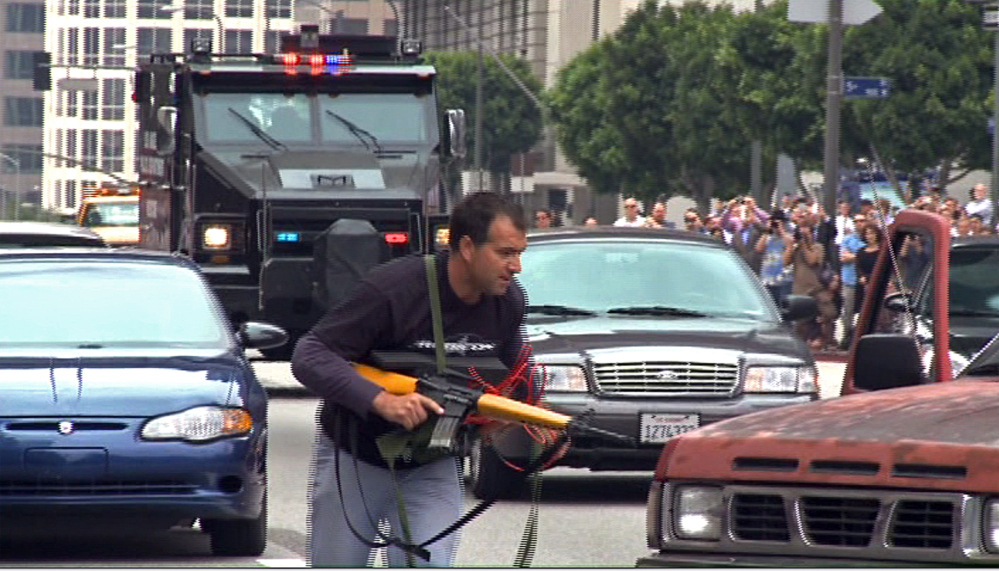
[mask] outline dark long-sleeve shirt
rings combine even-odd
[[[433,357],[435,351],[430,301],[424,258],[413,255],[384,264],[371,270],[347,299],[325,315],[315,327],[301,338],[293,354],[291,365],[296,379],[324,399],[319,419],[327,435],[334,438],[336,422],[340,422],[342,436],[349,418],[357,421],[357,457],[371,464],[384,466],[375,444],[377,436],[400,427],[381,418],[371,411],[372,402],[382,388],[360,376],[349,363],[368,361],[372,350],[424,352]],[[504,296],[484,295],[477,303],[470,305],[458,298],[448,282],[448,256],[446,252],[437,255],[437,269],[446,352],[447,357],[496,356],[509,368],[515,367],[524,343],[522,329],[525,310],[525,297],[519,283],[514,279]]]

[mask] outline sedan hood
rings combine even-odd
[[[673,442],[666,471],[668,478],[713,478],[743,480],[766,480],[873,485],[931,487],[940,489],[995,490],[995,477],[999,467],[999,381],[963,380],[860,394],[733,418],[692,432]]]
[[[596,350],[626,347],[691,347],[730,350],[747,353],[792,355],[811,363],[811,355],[806,346],[781,325],[750,319],[708,317],[704,318],[670,317],[595,316],[591,317],[546,317],[528,320],[527,331],[534,353],[538,355],[558,353],[585,353]]]
[[[66,416],[143,417],[183,410],[195,406],[213,404],[241,406],[246,396],[240,382],[242,374],[235,358],[196,359],[173,357],[152,359],[133,358],[129,359],[89,358],[65,359],[40,359],[8,358],[0,360],[0,413],[3,418]]]

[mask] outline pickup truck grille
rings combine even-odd
[[[732,540],[743,546],[757,542],[782,543],[792,546],[805,546],[806,551],[827,549],[872,550],[889,553],[899,549],[938,553],[956,549],[962,503],[961,496],[952,493],[941,499],[942,494],[923,494],[916,492],[868,492],[853,490],[825,490],[821,493],[803,489],[774,491],[756,487],[738,486],[730,495],[728,515]]]
[[[738,381],[738,366],[734,364],[724,364],[705,362],[667,361],[637,361],[635,362],[595,363],[594,368],[595,379],[599,390],[606,393],[633,393],[678,396],[691,396],[726,397],[734,394]]]

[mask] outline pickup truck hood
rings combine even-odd
[[[119,364],[102,360],[80,359],[54,361],[47,359],[8,361],[0,358],[0,418],[39,418],[57,416],[145,417],[183,410],[194,406],[214,404],[241,405],[247,396],[247,381],[236,366],[227,366],[218,360],[203,364],[174,359],[160,359],[157,364],[135,362]]]
[[[860,394],[742,416],[707,426],[666,444],[669,454],[660,461],[656,476],[672,480],[685,478],[757,481],[929,488],[945,490],[994,491],[999,487],[995,476],[999,471],[999,382],[995,380],[964,380]]]
[[[699,318],[647,316],[582,316],[578,317],[544,317],[528,319],[527,332],[534,354],[541,355],[555,353],[584,353],[595,350],[628,347],[664,346],[669,347],[691,347],[732,350],[745,353],[776,354],[798,357],[809,363],[813,360],[806,346],[780,324],[749,319],[725,318]]]

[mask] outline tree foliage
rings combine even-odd
[[[481,142],[482,146],[483,167],[494,173],[509,173],[511,157],[530,150],[539,140],[542,132],[541,111],[491,57],[485,54],[483,64],[483,113]],[[469,161],[474,157],[476,100],[476,86],[478,74],[478,51],[457,52],[429,52],[424,55],[426,63],[435,67],[438,74],[438,102],[442,109],[465,109],[468,127]],[[544,88],[525,61],[503,53],[499,58],[537,98]]]
[[[591,46],[562,69],[547,97],[553,109],[559,144],[597,191],[626,193],[649,198],[660,195],[685,194],[705,203],[708,196],[727,198],[748,188],[750,143],[757,139],[764,144],[765,182],[771,182],[775,155],[786,152],[803,168],[821,170],[824,158],[828,29],[826,25],[787,22],[787,1],[773,2],[759,12],[734,13],[727,4],[711,7],[698,0],[676,7],[648,1],[631,14],[616,33]],[[991,112],[992,51],[990,34],[981,29],[978,9],[960,0],[879,0],[885,12],[864,25],[846,27],[843,55],[843,75],[889,77],[893,84],[889,99],[843,101],[841,149],[845,163],[876,153],[884,162],[909,172],[953,164],[963,168],[987,168],[991,154],[985,123]]]

